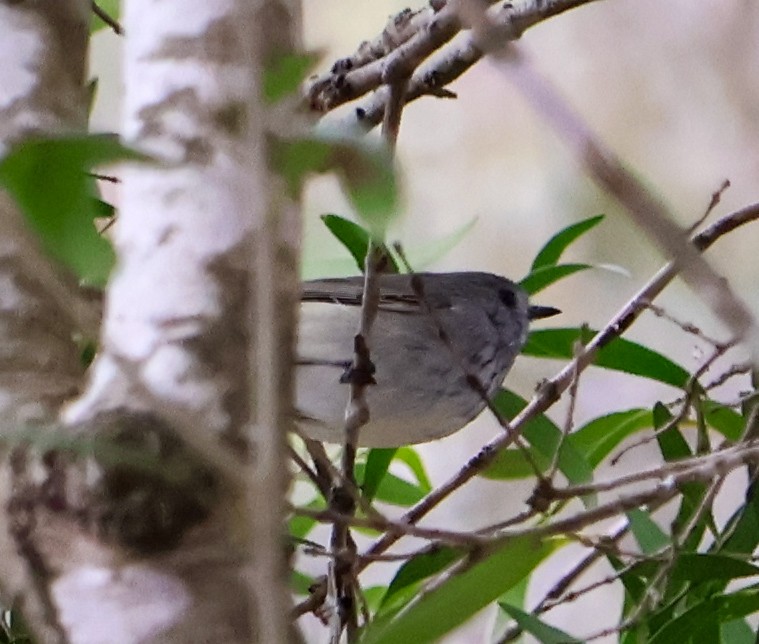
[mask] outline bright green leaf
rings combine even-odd
[[[367,501],[371,503],[382,481],[387,473],[390,464],[397,450],[394,448],[388,448],[384,449],[376,448],[370,450],[368,455],[364,472],[364,477],[361,486],[362,491]]]
[[[435,590],[422,597],[391,621],[370,624],[361,641],[365,644],[394,644],[400,642],[422,643],[435,641],[461,624],[532,572],[542,561],[565,542],[557,539],[540,542],[529,538],[521,538],[510,541],[466,571],[452,577]]]
[[[375,240],[380,241],[384,238],[385,230],[398,211],[398,191],[392,159],[385,148],[366,141],[315,135],[310,137],[288,140],[272,138],[270,142],[271,161],[276,170],[286,181],[289,191],[294,195],[298,195],[302,181],[311,173],[335,172],[341,182],[343,189]]]
[[[533,295],[544,289],[550,285],[568,276],[581,271],[593,268],[593,266],[588,264],[564,264],[560,265],[553,265],[543,266],[531,271],[528,275],[519,282],[520,285],[528,294]]]
[[[397,449],[395,459],[401,461],[409,468],[416,478],[418,485],[425,493],[429,493],[432,489],[432,485],[425,469],[424,464],[417,451],[413,447],[405,446]]]
[[[388,586],[387,590],[380,604],[380,612],[384,613],[413,597],[418,587],[419,583],[438,573],[463,556],[462,552],[446,546],[441,546],[420,554],[405,562],[398,570]]]
[[[745,426],[745,422],[741,414],[732,409],[712,400],[702,399],[700,403],[702,413],[708,425],[715,429],[729,440],[736,441],[741,437]]]
[[[379,609],[381,603],[387,589],[384,585],[376,585],[362,588],[362,592],[363,598],[366,602],[371,613],[376,613]]]
[[[536,464],[542,471],[550,464],[557,449],[561,445],[558,461],[559,470],[574,484],[586,483],[592,480],[593,470],[582,454],[568,441],[561,442],[562,431],[549,419],[542,414],[528,421],[523,427],[522,434],[532,447],[531,453]],[[503,450],[481,474],[487,478],[503,479],[515,478],[515,471],[511,469],[515,464],[516,453],[523,459],[521,453],[510,450]],[[494,407],[506,418],[513,418],[527,405],[527,401],[511,391],[503,389],[493,399]],[[534,474],[528,463],[527,474]],[[518,467],[517,472],[524,472],[523,467]]]
[[[366,223],[373,237],[377,240],[383,240],[388,223],[398,215],[398,189],[392,159],[385,148],[377,146],[372,147],[365,143],[359,145],[342,142],[334,144],[332,159],[334,164],[338,169],[338,176],[346,193],[361,219]]]
[[[317,523],[316,519],[307,516],[297,515],[293,515],[288,522],[288,531],[291,536],[297,539],[303,539],[307,536]],[[323,510],[326,506],[324,499],[319,495],[306,505],[305,508],[313,510]]]
[[[120,14],[120,0],[95,0],[98,7],[111,18],[118,21]],[[102,29],[110,27],[93,12],[91,17],[90,28],[90,33],[93,34]]]
[[[722,533],[729,535],[719,547],[717,551],[741,554],[752,554],[759,545],[759,500],[755,491],[745,504],[738,509],[728,521]]]
[[[98,88],[99,82],[98,78],[94,78],[86,85],[87,107],[87,111],[88,117],[91,117],[97,95]]]
[[[0,164],[0,181],[20,206],[30,226],[39,236],[46,251],[52,256],[70,267],[83,281],[96,285],[103,285],[114,262],[114,253],[108,241],[97,233],[92,220],[97,213],[94,180],[87,173],[95,166],[121,160],[147,160],[144,156],[123,146],[115,137],[99,135],[50,138],[29,138],[13,148]]]
[[[387,471],[379,483],[374,496],[376,500],[404,507],[412,505],[420,500],[425,496],[426,492],[419,487],[400,478]],[[365,463],[357,463],[355,468],[357,480],[364,480]]]
[[[716,580],[727,581],[759,575],[759,568],[745,560],[737,557],[718,554],[684,552],[679,554],[670,574],[673,581],[695,584]],[[641,562],[634,567],[636,574],[649,579],[654,576],[661,563],[651,560]]]
[[[345,246],[356,262],[359,271],[363,272],[367,253],[370,241],[370,236],[369,232],[354,222],[334,214],[325,214],[320,217],[332,234]],[[389,266],[385,272],[397,273],[400,269],[389,250],[385,247],[385,253]]]
[[[676,424],[670,427],[665,431],[661,431],[674,417],[662,403],[658,402],[654,405],[653,412],[654,425],[657,431],[656,437],[663,457],[668,462],[674,461],[690,457],[692,454],[690,447],[680,432]]]
[[[277,57],[266,64],[263,76],[262,91],[264,98],[268,103],[272,104],[297,91],[309,72],[319,60],[319,55],[304,53],[289,53]]]
[[[309,594],[309,589],[314,583],[314,578],[296,570],[292,570],[290,577],[290,588],[295,594],[303,596]]]
[[[753,628],[749,625],[745,619],[738,619],[721,624],[721,641],[730,644],[755,644],[756,638]]]
[[[523,631],[530,634],[543,644],[578,644],[582,641],[575,638],[563,631],[547,624],[534,615],[523,611],[516,607],[503,602],[499,602],[499,606],[515,621]]]
[[[636,408],[628,410],[616,412],[594,419],[578,429],[569,436],[569,440],[579,452],[583,454],[592,467],[596,466],[624,440],[629,436],[641,430],[650,429],[653,425],[651,410],[647,409]]]
[[[640,509],[634,509],[627,512],[627,515],[632,533],[641,550],[645,554],[653,554],[658,552],[669,545],[670,539],[650,517],[648,513]]]
[[[404,246],[404,251],[410,263],[415,270],[420,270],[439,260],[459,244],[476,225],[477,219],[473,218],[449,234],[439,238],[428,241],[423,241],[417,245]]]
[[[328,172],[331,168],[330,160],[331,152],[331,144],[327,141],[315,138],[306,138],[291,140],[285,140],[273,138],[270,143],[270,151],[272,164],[278,174],[282,176],[287,184],[289,192],[293,195],[297,195],[304,180],[310,173],[321,173]]]
[[[710,597],[692,606],[686,611],[670,621],[650,637],[649,644],[682,644],[706,629],[717,624],[727,623],[751,614],[759,610],[759,592],[754,587],[729,594]]]
[[[614,339],[598,351],[594,365],[652,379],[680,388],[684,387],[689,377],[688,371],[664,356],[641,345],[619,337]],[[579,341],[586,345],[597,331],[578,328],[555,328],[531,331],[522,353],[527,356],[558,359],[573,359],[575,343]]]
[[[551,238],[538,253],[533,262],[531,268],[531,273],[542,267],[556,265],[562,254],[571,243],[598,224],[604,219],[604,215],[599,215],[571,225],[562,230]]]

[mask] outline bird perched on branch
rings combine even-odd
[[[380,296],[378,309],[367,342],[374,370],[365,389],[370,419],[359,431],[359,446],[392,447],[434,440],[456,432],[478,415],[497,391],[527,339],[529,321],[558,314],[558,309],[529,305],[527,295],[518,285],[501,276],[478,272],[451,273],[378,274]],[[354,352],[354,340],[360,320],[364,278],[359,277],[306,281],[302,289],[296,380],[296,405],[299,427],[308,438],[334,443],[344,442],[345,413]]]

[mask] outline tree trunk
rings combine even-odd
[[[289,641],[287,576],[283,535],[284,450],[291,389],[291,357],[297,287],[297,210],[274,194],[277,185],[266,164],[265,132],[266,110],[260,91],[264,57],[293,45],[297,17],[285,3],[224,0],[196,2],[131,0],[125,3],[125,141],[158,161],[125,169],[115,241],[120,262],[108,288],[99,351],[83,395],[65,409],[66,433],[81,441],[97,441],[90,456],[47,451],[41,459],[35,446],[14,451],[11,468],[4,468],[3,499],[12,510],[0,539],[7,566],[3,576],[6,606],[16,597],[33,630],[45,641],[100,642],[177,641]],[[1,245],[0,332],[11,356],[1,373],[5,416],[15,424],[54,421],[63,401],[75,394],[83,373],[73,335],[92,321],[79,308],[79,294],[38,252],[9,199],[0,200]],[[81,127],[86,119],[84,77],[89,2],[64,0],[28,10],[25,3],[0,7],[0,53],[9,44],[2,69],[16,84],[1,84],[13,105],[0,118],[0,143],[7,145],[32,130],[55,131]],[[126,462],[137,450],[139,468]]]

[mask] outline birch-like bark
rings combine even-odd
[[[74,281],[52,266],[26,228],[20,212],[9,196],[0,192],[0,391],[0,420],[4,436],[30,424],[51,423],[64,400],[77,392],[82,370],[73,338],[78,329],[91,328],[93,320],[82,307]],[[62,0],[52,3],[1,3],[0,13],[0,156],[25,136],[82,129],[87,117],[84,84],[89,4],[86,0]],[[48,589],[53,570],[41,559],[41,553],[28,537],[34,527],[45,529],[43,516],[32,520],[22,496],[39,473],[31,451],[18,446],[7,451],[0,467],[0,505],[4,514],[0,526],[0,558],[3,562],[1,578],[3,607],[19,608],[39,641],[58,641],[64,635]]]
[[[292,239],[281,245],[283,222],[274,209],[264,143],[264,109],[259,92],[265,49],[260,38],[272,16],[263,10],[267,4],[228,0],[129,1],[125,8],[125,140],[162,163],[129,168],[122,176],[122,201],[115,239],[120,263],[108,289],[101,348],[86,393],[65,414],[69,423],[96,422],[106,413],[148,414],[171,426],[177,437],[208,462],[222,481],[223,493],[211,515],[170,553],[83,563],[56,580],[55,596],[73,641],[90,642],[97,628],[113,637],[113,624],[122,641],[290,641],[282,526],[285,477],[283,420],[289,415],[289,362],[296,276]]]

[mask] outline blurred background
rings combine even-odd
[[[518,280],[528,272],[533,256],[551,235],[568,224],[602,213],[607,219],[568,251],[566,260],[619,267],[588,271],[565,280],[539,294],[537,302],[562,308],[563,316],[546,321],[543,326],[602,326],[666,261],[611,200],[591,183],[564,145],[495,67],[483,60],[449,88],[458,94],[457,100],[422,98],[405,108],[398,145],[403,185],[403,208],[390,236],[402,242],[415,268],[434,270],[487,270]],[[668,0],[606,0],[565,13],[525,32],[518,46],[588,124],[669,207],[683,227],[697,220],[725,178],[732,182],[709,221],[759,199],[759,4],[754,0]],[[306,47],[323,53],[320,73],[383,30],[388,17],[410,5],[393,0],[303,0]],[[334,179],[324,176],[309,182],[304,201],[304,277],[355,273],[351,259],[318,219],[324,213],[353,216]],[[530,482],[506,484],[475,480],[428,517],[426,525],[471,530],[519,512],[530,491]],[[577,425],[604,412],[675,400],[679,393],[658,383],[593,369],[581,376],[575,418]],[[759,281],[756,276],[759,223],[719,240],[707,257],[755,312],[759,312]],[[494,420],[484,415],[453,437],[419,447],[434,484],[448,479],[485,442],[499,431]],[[119,130],[119,40],[108,31],[95,36],[91,73],[101,80],[93,119],[96,130]],[[709,355],[705,344],[667,321],[645,313],[626,336],[661,352],[691,371]],[[595,594],[547,613],[546,620],[579,636],[616,623],[621,602],[620,588],[607,585]],[[698,326],[706,334],[726,340],[728,336],[696,294],[675,281],[657,301],[669,314]],[[540,379],[552,376],[562,364],[521,358],[506,380],[507,385],[528,399]],[[535,576],[528,591],[528,608],[580,557],[580,548],[566,548]],[[630,451],[617,466],[604,468],[601,475],[615,476],[660,461],[657,447],[650,445]],[[493,627],[493,613],[487,612],[449,637],[447,642],[486,642]],[[739,474],[722,491],[725,521],[733,501],[741,499],[744,482]],[[734,400],[747,379],[736,379],[713,396],[722,401]],[[424,266],[440,240],[462,237],[453,249]],[[746,356],[734,349],[709,373],[713,376]],[[301,619],[312,640],[321,642],[324,634],[312,618]],[[566,406],[558,405],[549,414],[562,427]],[[611,571],[600,564],[585,580],[604,578]],[[305,563],[316,573],[325,564],[323,559]],[[372,573],[372,579],[387,580],[381,571]]]

